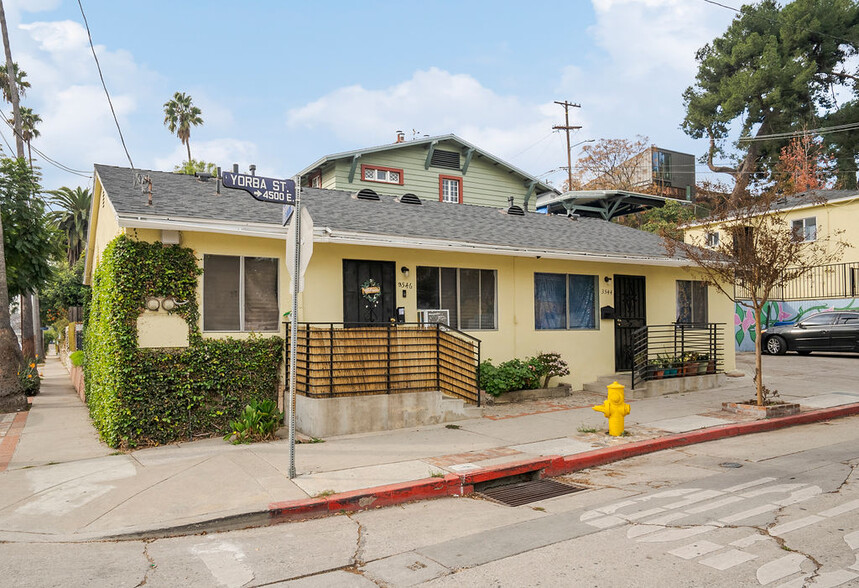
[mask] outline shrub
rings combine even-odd
[[[273,438],[283,418],[283,413],[277,410],[277,403],[272,400],[264,400],[260,402],[255,400],[246,406],[238,419],[230,422],[230,431],[223,439],[229,440],[234,444],[246,443],[265,440]]]
[[[197,287],[200,271],[193,250],[184,247],[134,241],[122,235],[108,244],[94,273],[91,297],[85,300],[85,358],[86,397],[93,423],[108,446],[125,448],[165,443],[196,436],[222,436],[229,431],[229,422],[243,415],[243,408],[252,402],[275,398],[283,350],[283,338],[254,336],[246,340],[227,339],[205,339],[200,335]],[[137,345],[137,321],[147,296],[172,296],[187,302],[170,312],[184,318],[189,328],[189,346],[181,349],[140,349]]]
[[[83,350],[78,350],[69,354],[69,358],[74,366],[79,367],[83,365],[85,357]]]
[[[487,360],[481,363],[479,369],[479,386],[492,396],[498,396],[503,393],[515,390],[534,389],[538,387],[539,381],[535,367],[528,362],[517,359],[512,359],[496,366],[492,365],[491,360]]]
[[[567,363],[561,358],[560,354],[552,352],[553,353],[542,353],[530,361],[535,367],[538,377],[542,378],[541,388],[548,388],[551,378],[569,375],[570,371]]]
[[[38,371],[36,360],[28,357],[25,361],[24,366],[19,369],[18,374],[22,388],[26,396],[36,396],[40,391],[40,377]]]

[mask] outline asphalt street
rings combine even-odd
[[[4,561],[3,586],[57,586],[439,586],[859,586],[859,487],[854,471],[859,459],[859,416],[832,421],[669,450],[579,472],[563,480],[588,489],[573,494],[516,507],[505,506],[480,497],[441,499],[270,527],[146,541],[73,543],[0,543],[0,560]]]

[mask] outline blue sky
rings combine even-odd
[[[563,122],[563,111],[553,100],[581,103],[570,124],[583,125],[571,140],[648,136],[652,144],[700,155],[707,149],[704,141],[693,141],[678,128],[683,118],[682,91],[695,80],[694,51],[723,32],[734,13],[699,0],[485,1],[312,2],[272,1],[226,2],[83,0],[96,48],[131,156],[137,168],[169,170],[186,158],[184,147],[163,125],[163,103],[177,91],[189,93],[203,112],[204,126],[191,129],[191,155],[223,166],[257,164],[261,176],[288,177],[325,154],[392,142],[400,128],[408,136],[453,133],[534,174],[560,184],[565,172],[545,173],[566,164],[563,135],[550,128]],[[14,58],[27,73],[32,86],[22,101],[44,119],[34,146],[66,166],[90,173],[94,162],[128,166],[91,55],[76,0],[4,0]],[[45,189],[89,184],[90,180],[41,162]]]

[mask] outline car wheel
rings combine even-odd
[[[803,356],[807,356],[811,354],[812,352],[809,350],[800,350],[802,351],[797,351],[798,354]]]
[[[769,354],[774,355],[782,355],[786,353],[787,348],[785,340],[781,337],[777,335],[774,335],[767,339],[765,343],[766,349]]]

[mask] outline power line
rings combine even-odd
[[[88,36],[89,42],[102,85],[104,90],[118,131],[122,145],[133,172],[135,168],[129,153],[112,103],[95,50],[87,19],[83,8],[81,0],[78,0],[78,2]]]
[[[794,27],[794,28],[819,35],[831,38],[841,42],[852,46],[854,42],[849,40],[816,30],[803,27]],[[713,0],[702,0],[705,2],[734,12],[738,14],[743,14],[742,10]],[[778,21],[767,17],[763,15],[757,15],[772,23],[778,24]]]
[[[89,178],[91,174],[84,170],[77,170],[59,162],[46,155],[44,152],[28,143],[28,148],[35,152],[39,155],[46,161],[61,170],[69,173]],[[4,112],[0,109],[0,116],[2,116],[5,123],[9,126],[13,133],[15,133],[14,125],[12,125]],[[9,147],[9,144],[3,135],[4,140]]]
[[[742,137],[737,140],[741,142],[762,141],[772,139],[791,138],[811,134],[815,134],[822,135],[859,129],[859,121],[852,123],[848,123],[831,127],[824,127],[813,129],[761,135],[753,137]]]

